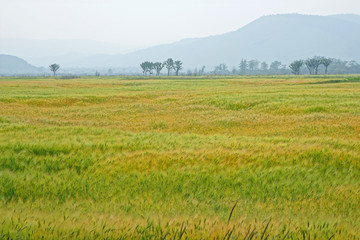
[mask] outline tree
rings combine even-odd
[[[143,75],[147,75],[148,72],[150,76],[151,75],[153,70],[155,69],[155,67],[154,63],[147,61],[140,64],[140,65],[143,71]]]
[[[173,67],[175,71],[176,76],[178,76],[179,71],[182,69],[182,64],[184,64],[180,61],[175,61],[174,63],[174,67]]]
[[[353,73],[351,74],[359,73],[360,71],[360,64],[353,60],[351,61],[346,64],[345,65],[347,74],[348,73]]]
[[[280,72],[279,71],[279,69],[282,64],[280,61],[275,61],[271,63],[270,66],[270,70],[274,73]]]
[[[240,72],[241,74],[245,74],[248,67],[248,64],[246,60],[244,59],[242,59],[239,65]]]
[[[262,62],[261,65],[261,69],[264,73],[265,72],[268,70],[268,64],[266,62]]]
[[[231,71],[232,76],[233,75],[236,75],[237,74],[237,70],[234,66]]]
[[[202,66],[202,67],[199,72],[199,75],[203,75],[205,71],[205,66]]]
[[[312,73],[313,75],[314,67],[313,62],[309,59],[308,58],[305,62],[305,66],[308,68],[310,76]]]
[[[214,74],[219,75],[224,75],[228,73],[228,68],[226,64],[222,63],[215,67],[214,72]]]
[[[56,75],[56,71],[60,68],[60,65],[53,63],[55,64],[50,65],[49,67],[52,72],[53,72],[55,78]]]
[[[318,69],[319,67],[322,63],[322,58],[317,56],[313,57],[312,60],[314,65],[315,75],[319,74],[318,73]]]
[[[165,66],[164,63],[159,62],[155,62],[153,65],[155,70],[156,70],[156,75],[159,76],[161,71],[164,67]]]
[[[168,71],[168,77],[170,74],[171,69],[175,68],[174,67],[174,62],[172,58],[170,58],[168,59],[164,62],[164,64]]]
[[[258,70],[259,65],[259,61],[257,60],[250,60],[248,64],[249,70],[253,72],[253,71]]]
[[[324,65],[325,69],[325,74],[327,74],[328,68],[328,66],[332,63],[332,59],[323,57],[321,60],[321,63]]]
[[[146,75],[148,67],[147,62],[144,62],[140,64],[140,68],[141,67],[143,71],[143,75]]]
[[[311,74],[313,74],[317,75],[318,73],[318,69],[319,67],[322,63],[322,58],[317,56],[315,56],[311,58],[306,60],[305,63],[305,64],[309,70],[310,75]]]
[[[149,74],[151,76],[153,72],[152,72],[155,68],[154,63],[146,61],[148,62],[146,62],[147,66],[147,71]]]
[[[290,68],[292,73],[296,75],[299,75],[300,74],[300,70],[303,65],[303,61],[301,60],[297,60],[293,62],[289,65],[289,69]]]

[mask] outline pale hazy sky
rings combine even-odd
[[[360,0],[218,0],[0,0],[0,38],[60,39],[86,39],[120,43],[126,45],[145,46],[176,41],[184,38],[199,37],[224,33],[235,30],[264,15],[284,13],[296,13],[320,15],[326,15],[344,13],[360,14]]]

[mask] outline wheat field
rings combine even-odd
[[[64,79],[42,78],[0,78],[0,239],[279,239],[360,239],[360,76],[220,76],[164,78],[112,77]]]

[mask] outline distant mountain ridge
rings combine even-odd
[[[170,57],[184,61],[184,67],[189,67],[214,66],[220,63],[225,63],[231,66],[237,66],[242,58],[247,59],[256,59],[269,62],[279,60],[288,63],[296,59],[303,59],[317,55],[349,60],[360,60],[360,48],[357,46],[360,41],[360,15],[346,15],[318,16],[294,14],[281,14],[262,17],[235,31],[221,35],[192,39],[185,39],[175,43],[156,46],[122,55],[104,56],[100,59],[91,56],[82,60],[79,66],[104,66],[108,67],[119,66],[138,66],[141,62],[146,60],[153,61],[161,61]]]
[[[81,39],[76,39],[72,40],[68,39],[52,39],[46,40],[24,39],[0,39],[0,53],[18,56],[25,59],[35,65],[43,66],[47,66],[49,62],[60,61],[62,65],[66,65],[71,66],[80,62],[85,58],[91,55],[108,54],[106,55],[128,53],[140,48],[132,46],[127,46],[115,43],[109,43],[105,42]]]
[[[360,16],[355,14],[339,14],[335,15],[330,15],[330,17],[338,18],[339,19],[349,21],[351,22],[360,24]]]
[[[236,31],[220,35],[196,39],[185,40],[171,44],[157,46],[121,56],[110,56],[108,60],[101,63],[94,62],[93,65],[102,64],[110,66],[115,64],[126,65],[136,65],[145,60],[161,60],[167,57],[171,57],[182,60],[185,66],[203,66],[201,65],[213,66],[223,62],[231,66],[237,66],[242,58],[249,59],[256,59],[270,62],[276,60],[287,62],[302,58],[307,58],[316,55],[321,55],[335,58],[360,60],[360,48],[357,46],[360,41],[360,16],[355,15],[349,16],[344,15],[330,16],[310,16],[295,14],[287,14],[285,15],[276,15],[263,17],[251,23]]]
[[[320,16],[293,14],[281,14],[262,17],[235,31],[219,35],[201,38],[185,39],[174,43],[155,46],[125,54],[110,55],[102,54],[87,56],[82,55],[62,57],[56,56],[44,59],[43,66],[56,62],[63,66],[96,68],[137,67],[144,61],[163,61],[170,57],[184,62],[184,68],[200,67],[204,65],[210,68],[221,63],[225,63],[229,66],[238,66],[242,59],[255,59],[268,62],[278,60],[288,64],[295,59],[305,59],[316,55],[347,60],[353,60],[360,61],[360,16],[352,14],[343,14],[327,16]]]
[[[24,60],[18,57],[9,55],[1,54],[0,55],[0,74],[10,75],[15,74],[36,74],[41,73],[41,69],[31,65]]]

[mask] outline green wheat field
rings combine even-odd
[[[242,239],[360,239],[360,76],[305,76],[225,77],[196,77],[160,78],[116,77],[63,79],[59,78],[0,78],[0,239]]]

